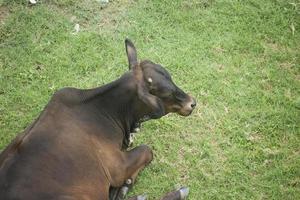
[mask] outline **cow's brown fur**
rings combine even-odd
[[[129,151],[126,151],[128,136],[134,125],[146,119],[158,118],[170,112],[177,112],[184,115],[191,113],[195,104],[193,99],[181,91],[166,74],[166,81],[158,80],[152,86],[145,82],[146,76],[150,76],[154,79],[162,73],[167,73],[162,67],[153,63],[146,62],[139,64],[136,57],[136,51],[132,43],[127,40],[126,45],[129,63],[131,70],[114,82],[95,89],[83,90],[72,88],[65,88],[55,93],[37,120],[15,139],[0,155],[0,197],[4,200],[69,200],[108,200],[110,187],[121,187],[127,179],[135,180],[137,175],[153,158],[151,149],[145,145],[139,146]],[[164,92],[159,92],[159,88],[163,84],[181,93],[180,98],[172,99],[170,95],[160,96]],[[158,91],[152,90],[155,86]],[[185,109],[183,114],[181,109]]]

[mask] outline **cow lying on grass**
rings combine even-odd
[[[163,67],[150,61],[138,62],[136,50],[131,41],[125,40],[126,49],[130,70],[118,79],[106,85],[97,88],[85,90],[72,88],[65,88],[56,92],[40,115],[22,134],[18,135],[0,155],[0,194],[1,200],[95,200],[123,199],[129,186],[134,183],[138,174],[152,159],[152,151],[148,146],[142,145],[127,151],[129,143],[130,134],[140,123],[150,119],[157,119],[171,112],[175,112],[186,117],[192,112],[197,103],[193,98],[185,93],[173,83],[169,74]],[[181,199],[185,197],[187,192],[183,189],[169,194],[164,198],[170,200]]]

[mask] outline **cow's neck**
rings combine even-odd
[[[90,90],[84,95],[85,97],[84,102],[90,109],[94,114],[104,116],[122,130],[124,136],[127,137],[133,125],[138,122],[143,116],[147,115],[147,107],[141,102],[137,96],[137,92],[133,77],[131,73],[127,73],[115,81],[106,85]]]

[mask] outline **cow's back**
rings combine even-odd
[[[22,133],[18,136],[12,142],[0,155],[0,195],[1,199],[10,200],[24,200],[57,199],[66,195],[74,195],[81,199],[87,198],[93,196],[103,196],[104,191],[100,191],[100,187],[105,190],[108,188],[102,186],[107,184],[103,170],[99,166],[99,162],[95,155],[94,150],[89,138],[80,129],[76,129],[76,124],[72,126],[70,114],[55,102],[51,101],[37,120]]]

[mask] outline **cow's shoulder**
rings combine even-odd
[[[30,135],[35,132],[48,132],[46,131],[40,131],[46,127],[50,126],[49,124],[53,122],[54,124],[54,120],[49,120],[49,116],[50,117],[55,115],[55,118],[59,118],[57,110],[62,110],[62,107],[64,107],[64,104],[70,104],[71,100],[75,102],[77,98],[78,100],[77,94],[78,92],[76,88],[63,88],[54,93],[51,99],[48,103],[35,121],[27,127],[24,131],[17,135],[17,137],[11,141],[11,143],[1,152],[0,153],[0,169],[9,159],[14,157],[15,154],[24,144],[25,139]]]
[[[21,133],[17,135],[7,147],[1,152],[0,157],[0,170],[2,166],[3,167],[6,162],[7,161],[14,156],[15,152],[17,152],[20,147],[22,144],[24,139],[30,132],[36,123],[39,119],[38,117],[30,126],[29,126]]]
[[[25,135],[25,133],[21,133],[1,152],[0,157],[0,169],[1,169],[7,160],[7,159],[11,157],[19,147],[21,144]]]
[[[81,89],[74,88],[70,87],[67,87],[60,89],[54,93],[51,99],[51,101],[65,103],[77,103],[81,101],[83,94],[81,93],[83,93]]]

